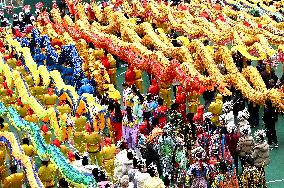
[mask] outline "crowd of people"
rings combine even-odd
[[[105,93],[96,92],[96,88],[89,79],[82,80],[82,85],[78,91],[79,96],[85,93],[91,94],[96,98],[96,102],[104,107],[104,120],[98,120],[95,127],[88,122],[86,113],[76,114],[76,118],[70,122],[66,122],[70,127],[79,125],[84,128],[77,133],[85,132],[79,137],[67,135],[60,143],[53,141],[66,155],[73,166],[81,172],[92,174],[100,187],[132,187],[139,188],[180,187],[213,187],[235,187],[251,188],[256,187],[266,187],[265,174],[265,168],[269,163],[269,150],[278,148],[278,144],[275,126],[278,119],[278,112],[271,102],[267,100],[264,110],[263,120],[266,130],[256,130],[252,136],[251,128],[260,128],[259,117],[260,106],[246,100],[238,90],[232,88],[232,97],[224,97],[216,91],[204,91],[203,96],[205,102],[202,106],[198,98],[188,109],[186,102],[186,94],[181,86],[176,86],[174,99],[170,107],[165,100],[159,96],[159,87],[155,78],[151,77],[151,85],[146,95],[142,94],[136,86],[127,82],[123,83],[123,90],[122,101],[113,100]],[[12,25],[15,38],[21,38],[21,32],[30,32],[32,25],[36,18],[27,11],[13,16],[14,20]],[[55,187],[55,176],[59,176],[54,165],[46,158],[37,172],[45,187]],[[267,87],[271,88],[283,85],[283,77],[279,81],[271,65],[259,61],[257,67]],[[45,65],[46,56],[40,47],[33,44],[32,38],[28,38],[31,44],[30,48],[34,59],[38,66]],[[13,164],[10,168],[11,175],[3,179],[4,185],[9,186],[10,179],[17,178],[21,184],[25,181],[23,174],[18,173],[16,168]],[[16,66],[24,66],[24,61],[21,55],[5,45],[4,37],[2,40],[3,53],[22,62]],[[30,144],[28,138],[23,138],[22,147],[26,155],[33,157],[36,153]],[[234,57],[235,63],[240,70],[251,63],[243,58],[240,53],[235,53]],[[63,146],[71,147],[80,145],[83,137],[87,140],[81,152],[77,148],[67,153]],[[50,143],[51,136],[46,125],[42,125],[41,130]],[[60,95],[51,83],[48,90],[48,96]],[[59,187],[66,187],[70,186],[64,178],[59,178]],[[62,100],[59,106],[71,108],[68,100]],[[6,27],[10,24],[1,16],[1,27]],[[5,129],[2,117],[1,122],[1,131]],[[32,117],[33,113],[30,109],[27,116]],[[63,66],[65,71],[73,68]],[[66,78],[67,83],[71,80]]]

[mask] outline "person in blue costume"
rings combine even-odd
[[[82,85],[79,90],[78,93],[80,95],[84,94],[85,93],[93,94],[95,90],[93,86],[91,85],[90,84],[88,79],[86,78],[85,78],[81,81]]]
[[[43,65],[44,65],[44,60],[45,62],[46,58],[45,54],[41,52],[40,48],[36,48],[35,51],[34,59],[38,66]]]

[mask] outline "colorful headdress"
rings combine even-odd
[[[241,127],[240,130],[242,136],[250,135],[251,131],[251,129],[249,125],[245,125]]]
[[[192,150],[192,156],[198,160],[204,159],[206,154],[204,149],[200,146]]]
[[[256,139],[257,142],[263,142],[265,139],[266,135],[266,131],[262,129],[263,130],[259,130],[254,133],[254,135]]]
[[[228,101],[224,103],[222,109],[223,112],[225,113],[229,112],[233,110],[233,102],[232,101]]]

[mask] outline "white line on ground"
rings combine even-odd
[[[273,180],[266,182],[267,184],[272,183],[280,182],[284,181],[284,179],[280,179],[282,180]]]

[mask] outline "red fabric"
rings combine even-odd
[[[53,144],[59,148],[60,148],[61,143],[60,142],[58,139],[54,139],[53,142]]]
[[[70,162],[74,161],[75,160],[75,156],[73,152],[70,150],[68,152],[68,158]]]
[[[148,94],[149,93],[153,95],[159,95],[159,87],[157,82],[156,79],[152,79],[152,83],[148,90]]]
[[[91,127],[89,123],[86,123],[86,127],[85,128],[86,132],[88,132],[90,134],[92,132]]]
[[[27,112],[27,114],[31,116],[34,112],[30,107]]]
[[[167,119],[166,113],[167,111],[167,107],[165,106],[158,106],[157,108],[153,113],[153,115],[154,117],[159,119],[159,127],[162,128],[166,125]],[[164,115],[166,116],[163,116]]]
[[[203,122],[204,107],[203,105],[200,105],[197,110],[197,113],[194,115],[193,120],[194,121],[201,123]]]
[[[203,11],[200,16],[206,18],[206,19],[210,19],[210,18],[209,14],[205,11]]]
[[[23,104],[20,98],[19,99],[18,97],[17,102],[19,106],[23,106]]]
[[[8,89],[8,86],[6,80],[3,82],[3,85],[4,89]]]
[[[42,132],[47,133],[49,131],[47,126],[45,125],[47,124],[43,124],[41,127],[41,131],[44,131]]]
[[[250,24],[246,21],[242,24],[248,27],[250,27]]]
[[[21,60],[18,60],[16,64],[16,66],[22,66],[22,64]]]
[[[136,79],[136,75],[133,69],[131,68],[129,69],[128,69],[125,75],[125,80],[129,85],[133,85],[134,84]]]
[[[4,60],[7,61],[7,60],[12,58],[14,57],[10,54],[5,56],[4,55]]]
[[[110,69],[110,62],[105,54],[101,60],[102,65],[103,64],[107,71],[108,70]]]
[[[111,124],[112,126],[114,131],[115,137],[116,142],[120,141],[122,137],[122,123],[120,122],[112,122],[111,120]]]
[[[27,35],[28,34],[31,33],[33,28],[35,27],[33,26],[28,26],[25,31]]]
[[[11,97],[13,94],[14,93],[12,89],[7,89],[7,95]]]
[[[262,24],[258,23],[258,28],[262,28]]]
[[[145,135],[146,137],[148,135],[148,131],[147,126],[148,128],[147,121],[145,121],[141,123],[139,127],[139,131],[140,133]]]
[[[228,146],[229,152],[230,150],[231,155],[236,155],[238,154],[237,149],[237,145],[240,137],[239,136],[237,133],[231,133],[229,134],[228,134],[225,136],[226,146]]]
[[[104,141],[104,146],[108,146],[111,145],[112,142],[111,138],[107,137],[106,137]]]

